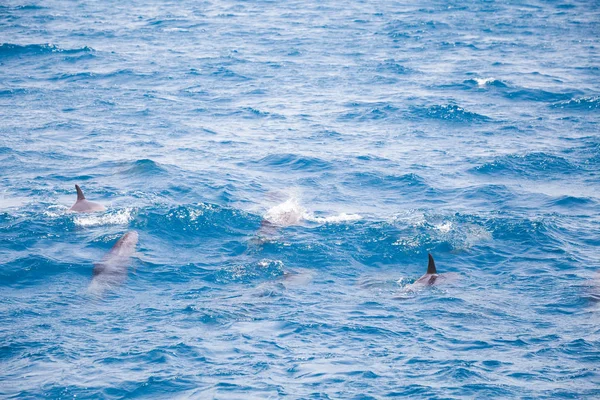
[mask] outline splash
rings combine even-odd
[[[476,82],[479,87],[483,87],[489,84],[491,84],[495,82],[496,80],[493,78],[474,78],[473,80]]]
[[[362,219],[362,216],[358,214],[352,214],[342,213],[337,215],[326,217],[318,217],[313,215],[309,213],[304,214],[304,219],[306,220],[323,224],[331,224],[348,222],[360,220]]]
[[[62,205],[51,205],[53,206],[49,206],[47,210],[43,212],[44,216],[51,218],[56,218],[61,216],[65,214],[69,209],[69,207]]]
[[[114,212],[108,212],[110,213],[79,215],[74,217],[73,221],[77,226],[86,227],[108,225],[122,225],[127,224],[132,221],[133,217],[133,208],[128,208]]]
[[[283,203],[277,205],[269,209],[263,218],[272,224],[280,226],[289,226],[297,224],[302,221],[307,212],[305,208],[301,206],[296,198],[292,197]]]
[[[271,208],[267,212],[264,216],[264,220],[274,225],[281,226],[289,226],[299,224],[302,220],[324,224],[330,224],[341,223],[360,220],[362,216],[358,214],[354,214],[342,213],[335,215],[325,217],[317,216],[307,210],[301,205],[296,197],[291,197],[286,201]]]

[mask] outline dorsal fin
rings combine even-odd
[[[77,193],[77,201],[86,199],[80,187],[76,184],[75,186]]]
[[[427,271],[427,274],[437,274],[437,272],[434,260],[431,254],[429,254],[429,259]]]

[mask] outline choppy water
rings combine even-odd
[[[596,1],[429,1],[422,2],[192,1],[6,1],[0,9],[0,398],[376,398],[402,396],[413,398],[590,398],[600,396],[600,211],[600,8]],[[127,230],[138,230],[140,239],[126,282],[99,297],[88,292],[93,266]],[[440,271],[460,274],[455,284],[414,291],[408,286],[425,272],[428,251],[434,254]],[[66,212],[75,200],[75,182],[94,200],[109,206],[106,213],[85,215]],[[289,227],[260,226],[264,216]]]

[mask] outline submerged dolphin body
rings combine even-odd
[[[90,284],[89,290],[93,292],[100,292],[113,286],[121,284],[125,279],[127,275],[127,270],[130,264],[132,255],[134,254],[138,240],[138,233],[135,231],[129,231],[121,237],[100,262],[94,265],[92,282]]]
[[[103,205],[93,202],[86,200],[86,199],[81,189],[77,184],[75,186],[77,193],[77,200],[74,205],[70,209],[70,211],[87,213],[90,212],[97,212],[104,211],[107,209]]]
[[[428,256],[429,258],[427,272],[411,285],[411,287],[422,286],[430,286],[453,281],[457,279],[457,274],[453,273],[438,274],[433,257],[430,253]]]

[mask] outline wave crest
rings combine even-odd
[[[91,47],[85,46],[81,48],[69,49],[64,49],[52,44],[33,44],[23,45],[8,43],[2,43],[0,46],[0,57],[8,57],[29,54],[40,54],[63,53],[68,54],[83,53],[89,53],[94,51]]]
[[[412,116],[417,119],[430,119],[447,121],[461,123],[479,123],[491,121],[491,118],[480,114],[468,111],[458,105],[450,104],[445,105],[436,105],[429,107],[413,107],[411,111]]]

